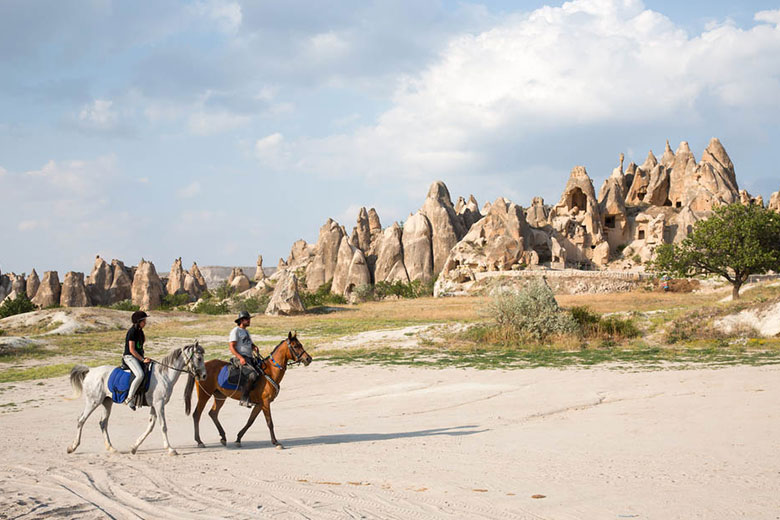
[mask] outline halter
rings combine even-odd
[[[303,359],[303,354],[299,355],[297,353],[293,347],[291,342],[289,338],[282,342],[277,345],[265,360],[270,361],[274,366],[280,370],[285,370],[287,362],[284,367],[279,364],[273,357],[273,355],[280,346],[286,343],[288,347],[288,352],[290,352],[293,359],[292,364],[300,364]],[[306,351],[302,348],[304,355]]]

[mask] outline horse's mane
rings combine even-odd
[[[174,364],[177,358],[181,355],[182,349],[180,348],[175,348],[166,356],[160,361],[160,364],[170,366]]]

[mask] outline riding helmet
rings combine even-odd
[[[148,314],[146,312],[142,311],[137,311],[132,314],[131,319],[133,324],[136,324],[145,319],[148,318]]]

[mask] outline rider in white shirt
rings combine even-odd
[[[237,326],[232,329],[229,336],[229,346],[231,354],[234,356],[231,360],[232,364],[241,370],[241,377],[243,394],[240,403],[243,406],[251,407],[254,405],[250,401],[249,393],[253,387],[256,380],[262,372],[262,368],[257,365],[253,353],[259,354],[259,349],[252,341],[249,333],[247,329],[251,322],[251,315],[246,311],[241,311],[235,321]]]

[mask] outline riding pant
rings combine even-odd
[[[135,376],[128,391],[128,396],[125,402],[127,403],[133,399],[137,390],[143,379],[144,373],[141,363],[138,359],[131,355],[124,355],[123,359],[125,363],[130,369]]]
[[[241,365],[238,358],[235,357],[231,358],[231,365],[240,369],[240,376],[242,389],[248,390],[252,387],[259,376],[261,371],[255,364],[253,358],[245,357],[247,361],[246,365]]]

